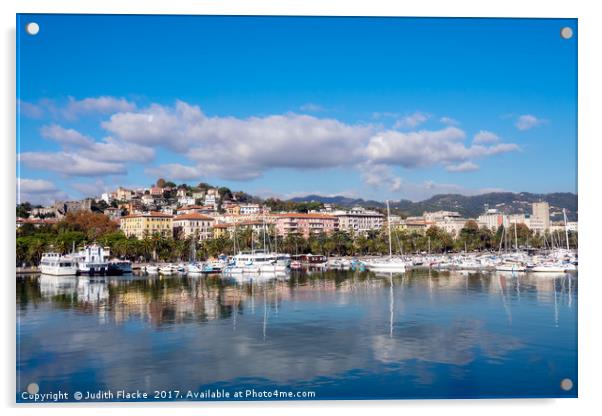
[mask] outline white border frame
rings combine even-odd
[[[257,414],[328,414],[335,410],[361,415],[374,406],[381,414],[397,414],[404,412],[437,413],[471,415],[487,412],[488,416],[519,411],[544,412],[548,415],[574,413],[593,413],[595,408],[601,408],[601,394],[597,391],[602,349],[599,326],[602,276],[597,273],[600,228],[596,209],[602,207],[599,180],[602,176],[600,160],[602,137],[598,112],[600,107],[602,63],[599,43],[602,39],[602,16],[595,6],[595,2],[559,1],[528,2],[524,0],[512,0],[489,2],[470,0],[424,0],[397,4],[383,0],[356,1],[326,0],[168,0],[164,1],[118,0],[87,0],[79,2],[72,0],[4,0],[0,2],[3,40],[0,70],[3,94],[0,106],[4,136],[2,141],[3,177],[8,201],[0,205],[3,235],[1,242],[1,263],[4,267],[3,285],[2,356],[1,405],[8,408],[8,413],[30,414],[37,409],[49,415],[78,415],[85,411],[95,415],[125,407],[133,415],[164,414],[167,409],[174,414],[185,414],[207,410],[219,414],[238,412]],[[99,406],[75,405],[47,405],[40,407],[14,404],[15,380],[15,284],[13,276],[15,177],[15,29],[16,13],[96,13],[119,14],[179,14],[282,15],[494,17],[553,17],[578,18],[579,60],[579,90],[578,105],[579,141],[578,150],[580,246],[579,329],[579,399],[387,401],[208,403],[110,404]]]

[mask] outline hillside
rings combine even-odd
[[[410,216],[420,215],[425,211],[431,211],[444,210],[457,211],[464,217],[476,217],[484,211],[485,207],[496,208],[504,213],[531,213],[531,203],[541,201],[547,201],[550,205],[550,211],[553,220],[560,220],[562,216],[562,208],[566,209],[570,220],[577,220],[577,195],[572,193],[555,193],[545,194],[498,192],[469,196],[457,194],[444,194],[436,195],[424,201],[414,202],[408,200],[390,201],[390,205],[393,210]],[[316,195],[308,195],[303,197],[297,197],[289,200],[293,202],[312,202],[330,203],[342,207],[362,206],[369,208],[377,208],[381,209],[385,206],[385,202],[350,198],[342,196],[327,197]]]

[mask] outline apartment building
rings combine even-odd
[[[173,233],[172,228],[173,216],[159,212],[151,212],[147,213],[136,214],[125,216],[120,219],[120,223],[121,229],[127,237],[133,236],[139,239],[142,239],[147,236],[151,236],[155,234],[159,234],[164,237],[172,237]]]

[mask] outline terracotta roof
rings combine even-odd
[[[215,224],[214,223],[213,228],[232,228],[241,226],[256,225],[263,225],[263,221],[239,221],[241,222],[221,223]],[[270,224],[266,223],[266,227]]]
[[[214,209],[210,206],[191,205],[189,206],[185,206],[177,209],[180,210],[199,209],[207,209],[212,210]]]
[[[152,212],[141,214],[135,214],[122,217],[122,219],[131,218],[148,217],[152,218],[161,217],[168,218],[166,217],[172,218],[173,216],[169,214],[154,211]]]
[[[281,213],[277,214],[271,214],[278,217],[291,218],[296,218],[317,219],[329,219],[336,220],[337,218],[336,216],[314,213]]]
[[[192,212],[194,213],[189,213],[177,216],[174,219],[174,221],[181,220],[188,220],[186,219],[195,220],[193,219],[200,220],[204,220],[211,221],[215,220],[212,217],[198,213]]]
[[[39,218],[17,218],[16,221],[17,223],[21,223],[42,224],[53,224],[58,222],[58,219],[54,218],[47,218],[43,219]]]

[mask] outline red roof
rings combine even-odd
[[[44,219],[38,218],[17,218],[16,221],[18,223],[42,224],[53,224],[58,222],[59,221],[55,218],[48,218]]]
[[[281,213],[277,214],[271,214],[279,217],[288,218],[295,218],[316,219],[331,219],[336,221],[337,217],[330,215],[314,213]]]
[[[152,217],[150,218],[157,217],[161,217],[168,218],[166,217],[172,218],[173,216],[169,214],[154,211],[152,212],[141,214],[135,214],[122,217],[122,219],[127,218]]]
[[[180,220],[204,220],[211,221],[215,220],[212,217],[198,213],[189,213],[181,215],[178,216],[174,218],[175,221]]]

